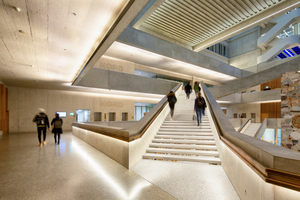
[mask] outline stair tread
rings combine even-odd
[[[172,125],[174,126],[167,125],[163,125],[159,128],[170,128],[185,129],[190,129],[194,128],[195,129],[199,129],[199,126],[195,125],[185,126],[178,126]],[[200,127],[205,127],[207,129],[211,128],[210,127],[210,125],[203,125]]]
[[[184,144],[186,145],[180,144],[166,144],[154,143],[150,143],[149,147],[160,147],[171,148],[188,149],[202,149],[213,150],[217,150],[217,147],[214,145],[191,145],[193,144],[188,145]]]
[[[192,139],[207,140],[212,140],[215,138],[212,136],[202,136],[186,135],[183,136],[179,135],[156,135],[155,138],[169,138],[184,139]]]
[[[190,150],[174,149],[170,149],[154,148],[149,148],[145,151],[147,152],[150,153],[148,152],[165,153],[171,153],[184,154],[201,155],[218,156],[219,156],[219,153],[216,151],[208,151],[194,150]]]
[[[153,154],[147,153],[143,155],[143,158],[153,158],[164,159],[173,160],[186,161],[203,162],[212,163],[216,163],[220,164],[221,162],[222,161],[218,158],[212,157],[205,157],[197,156],[199,157],[193,156],[179,156],[173,155],[157,154]]]
[[[163,132],[159,131],[158,133],[157,131],[157,135],[191,135],[206,136],[211,136],[213,135],[212,132]]]
[[[187,144],[187,143],[192,144],[215,144],[215,141],[207,141],[195,140],[191,140],[175,139],[176,140],[170,139],[153,139],[152,142],[155,143],[168,143]]]

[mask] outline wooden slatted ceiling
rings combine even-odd
[[[142,26],[158,33],[172,38],[191,46],[194,46],[248,19],[259,14],[276,5],[287,0],[208,0],[166,0],[145,20]]]

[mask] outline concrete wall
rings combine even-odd
[[[101,69],[97,68],[92,68],[82,79],[77,85],[78,86],[91,87],[95,88],[108,89],[122,91],[137,92],[155,94],[160,94],[165,95],[176,86],[178,82],[166,80],[150,78],[136,75],[123,73],[114,71]]]
[[[237,113],[239,116],[239,114],[246,113],[246,118],[251,118],[251,113],[256,113],[256,123],[260,123],[260,104],[256,104],[252,103],[254,104],[228,104],[227,108],[227,112],[228,118],[233,118],[234,115],[232,114]]]
[[[261,178],[244,162],[227,146],[221,141],[217,133],[215,126],[212,126],[212,130],[217,147],[220,154],[220,158],[222,162],[222,166],[224,170],[231,182],[237,193],[242,200],[267,200],[282,200],[280,199],[289,200],[300,199],[300,192],[299,192],[282,187],[267,183]],[[208,114],[210,123],[214,123],[212,119],[210,114]],[[206,112],[210,112],[209,108]]]
[[[197,65],[219,72],[238,77],[241,77],[241,70],[213,58],[205,55],[201,52],[195,52],[175,44],[166,41],[148,34],[135,29],[128,26],[120,35],[117,40],[120,42],[126,43],[144,49],[146,49],[152,52],[172,58],[183,61],[189,63]]]
[[[259,27],[255,27],[255,28],[248,30],[243,33],[231,38],[228,40],[229,48],[229,59],[230,57],[229,63],[230,65],[238,68],[241,69],[247,68],[253,66],[257,64],[257,57],[261,55],[260,49],[257,46],[257,40],[260,36],[260,31]]]
[[[97,133],[83,129],[75,127],[72,127],[72,133],[79,138],[95,148],[125,167],[129,168],[128,167],[129,159],[129,143],[124,141],[123,141],[110,137]]]
[[[257,44],[257,39],[260,37],[259,32],[259,28],[256,27],[236,36],[231,38],[228,40],[229,48],[229,57],[230,59],[240,55],[248,53],[258,49]]]
[[[121,72],[125,73],[134,74],[134,67],[135,63],[122,60],[109,57],[105,56],[102,56],[96,63],[93,67],[95,68],[99,68],[109,70]]]
[[[238,68],[243,69],[257,65],[257,57],[261,55],[260,50],[258,49],[255,50],[248,53],[231,58],[229,62],[230,65]]]
[[[101,96],[97,94],[81,92],[58,90],[37,89],[16,87],[8,87],[8,108],[10,113],[9,118],[9,122],[10,132],[31,132],[36,131],[36,125],[32,121],[34,115],[38,112],[38,108],[44,108],[46,111],[50,120],[54,117],[55,112],[59,111],[63,111],[67,112],[67,117],[62,119],[64,120],[63,130],[71,130],[71,125],[76,119],[75,115],[70,117],[69,113],[71,112],[76,113],[76,109],[90,109],[92,122],[94,119],[94,112],[102,112],[102,118],[104,121],[104,113],[115,112],[117,121],[122,121],[122,112],[128,112],[128,120],[134,120],[134,102],[138,100],[132,98],[124,99],[124,97],[116,98]],[[147,102],[141,99],[139,102],[154,103],[158,102]]]

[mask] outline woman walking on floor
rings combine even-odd
[[[60,134],[62,134],[62,127],[63,121],[60,117],[59,119],[59,114],[57,113],[56,112],[55,117],[51,122],[51,126],[54,125],[53,130],[52,128],[52,133],[54,133],[54,137],[55,143],[57,143],[58,146],[60,142]]]

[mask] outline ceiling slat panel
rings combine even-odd
[[[197,18],[195,15],[191,14],[190,13],[186,8],[181,8],[181,6],[177,4],[175,3],[177,2],[173,2],[176,4],[172,4],[171,1],[169,5],[174,9],[176,9],[176,8],[183,13],[184,18],[186,18],[186,16],[189,16],[192,20],[192,22],[199,24],[203,23],[202,24],[204,25],[212,27],[211,28],[210,30],[215,32],[216,34],[218,31],[219,27],[215,26],[215,25],[210,23],[206,23],[204,20],[199,17]],[[182,3],[184,3],[183,1]]]
[[[268,6],[265,2],[264,0],[258,0],[260,4],[261,4],[264,9],[268,8]]]
[[[210,13],[216,15],[218,15],[227,26],[229,27],[235,23],[231,20],[225,15],[220,11],[219,10],[215,8],[215,4],[212,0],[211,2],[202,1],[203,5],[207,6],[210,10]]]
[[[220,1],[216,1],[214,5],[215,5],[218,10],[221,10],[224,15],[226,15],[231,22],[232,23],[237,23],[239,20],[233,15],[231,13],[227,6]]]
[[[217,2],[218,2],[220,1],[213,2],[215,1],[211,1],[210,4],[211,4],[211,8],[213,11],[214,12],[215,12],[220,15],[227,20],[230,24],[230,25],[234,25],[235,23],[234,19],[231,18],[233,18],[225,9],[220,6],[219,6]]]
[[[177,20],[178,23],[175,22],[177,21],[175,21],[170,16],[170,18],[167,16],[165,16],[164,15],[163,11],[164,13],[163,9],[161,12],[157,10],[157,14],[158,13],[161,15],[156,15],[156,13],[152,15],[154,16],[151,17],[155,17],[157,19],[161,19],[160,16],[164,16],[165,17],[163,18],[167,20],[165,20],[167,22],[164,22],[164,20],[160,20],[164,23],[171,23],[171,24],[175,26],[173,27],[178,27],[178,26],[190,31],[193,32],[194,28],[194,27],[189,26],[189,24],[187,24],[187,23],[183,21],[179,18]],[[203,31],[202,27],[198,27],[196,24],[197,29],[197,33],[198,31],[199,33],[207,35],[208,34],[204,31]],[[153,18],[148,18],[151,19]]]
[[[163,16],[166,18],[164,18],[166,22],[170,23],[171,24],[175,26],[173,27],[177,27],[178,25],[184,29],[189,31],[193,32],[195,27],[197,28],[196,31],[198,33],[203,34],[207,36],[211,36],[210,35],[206,33],[208,32],[203,31],[203,28],[197,25],[193,27],[188,24],[184,22],[183,23],[181,19],[179,19],[177,20],[177,24],[176,22],[171,20],[172,19],[167,16],[166,16],[162,13],[159,13],[162,15],[158,16],[155,15],[157,14],[153,14],[153,16],[151,16],[157,19],[159,19],[163,21],[160,17],[161,16]],[[148,19],[153,19],[151,18],[150,18]]]
[[[187,41],[191,43],[193,43],[193,41],[190,41],[193,39],[186,39],[188,38],[181,36],[183,35],[178,35],[180,34],[173,31],[175,30],[171,30],[168,28],[164,27],[161,25],[152,23],[151,25],[154,27],[156,27],[156,28],[164,31],[171,34],[172,35],[173,35],[183,40]]]
[[[201,8],[196,4],[192,1],[188,1],[186,2],[182,2],[185,6],[190,8],[193,11],[198,14],[200,20],[206,21],[209,23],[207,24],[212,24],[220,31],[224,29],[226,27],[222,24],[224,23],[218,23],[220,20],[213,15],[212,15],[204,9]]]
[[[269,7],[273,4],[271,0],[265,0],[266,3]]]
[[[241,0],[236,2],[239,4],[252,16],[255,14],[253,10],[244,2],[246,0]]]
[[[158,10],[165,13],[165,14],[168,13],[172,13],[173,17],[175,16],[176,18],[180,19],[186,23],[187,24],[191,24],[191,22],[196,23],[196,24],[198,23],[193,20],[194,19],[188,20],[190,19],[182,16],[183,15],[178,14],[178,11],[171,10],[165,7],[161,7],[161,11],[159,8]],[[202,29],[203,31],[207,31],[209,34],[210,30],[207,26],[206,26],[202,24]],[[201,23],[199,23],[197,24],[201,25]]]
[[[166,31],[165,33],[164,31],[164,35],[167,37],[173,38],[173,39],[184,43],[185,44],[189,45],[190,46],[194,45],[193,44],[186,40],[184,40],[180,37],[178,37],[175,35],[173,35],[173,34]],[[146,23],[145,22],[142,28],[143,30],[144,28],[152,31],[158,33],[162,30],[161,29],[157,28],[156,27],[152,25],[149,25]]]
[[[150,24],[148,25],[156,24],[154,25],[159,25],[159,26],[161,30],[168,29],[168,30],[173,32],[175,34],[173,35],[178,34],[179,34],[188,38],[190,38],[187,40],[194,40],[192,39],[196,37],[194,36],[200,36],[195,33],[196,34],[190,34],[188,31],[182,30],[177,29],[177,27],[171,24],[166,24],[157,22],[155,18],[154,17],[152,18],[147,20],[146,23]]]
[[[184,15],[183,14],[184,11],[180,11],[180,7],[179,10],[175,8],[168,5],[165,5],[165,7],[161,7],[167,12],[170,12],[174,14],[176,17],[181,19],[185,21],[186,24],[191,24],[193,26],[196,24],[201,24],[201,23],[193,18],[189,17],[191,18],[184,17],[186,16]],[[202,25],[202,30],[204,30],[208,32],[214,31],[213,29],[211,30],[206,26],[204,25],[206,24],[202,24],[203,26]]]
[[[225,3],[221,1],[218,1],[218,4],[223,8],[229,13],[230,13],[232,17],[237,21],[235,22],[239,22],[242,21],[242,18],[232,10],[230,6],[229,6]]]
[[[264,10],[264,9],[258,1],[259,0],[252,0],[252,1],[256,7],[259,11],[260,12]]]
[[[233,6],[231,2],[227,0],[223,0],[222,3],[226,5],[236,17],[239,21],[241,21],[247,18],[246,17],[246,16],[235,7]]]
[[[244,0],[247,5],[251,8],[251,11],[252,9],[254,13],[258,13],[259,11],[252,2],[249,1],[251,0]]]
[[[144,22],[145,26],[148,25],[142,30],[147,31],[152,24],[158,32],[156,35],[164,35],[164,29],[168,30],[164,38],[173,36],[180,39],[180,42],[185,44],[198,42],[198,44],[237,25],[242,22],[251,18],[277,4],[287,0],[268,0],[209,0],[211,1],[203,0],[165,0],[148,18]],[[140,22],[139,27],[144,25]]]
[[[148,18],[151,19],[155,18],[157,20],[161,20],[162,23],[168,23],[172,25],[174,27],[178,27],[179,24],[179,27],[183,27],[181,28],[187,31],[185,32],[196,32],[198,34],[202,34],[207,36],[211,36],[210,35],[206,33],[208,32],[202,31],[202,27],[201,27],[197,25],[192,27],[193,26],[189,26],[189,24],[183,23],[178,18],[177,23],[175,21],[171,21],[170,18],[169,18],[165,16],[164,20],[163,20],[158,16],[155,13],[154,15],[153,13],[152,18]],[[161,14],[162,17],[165,14]],[[196,27],[197,29],[194,28]]]
[[[249,12],[245,9],[237,2],[234,0],[230,0],[231,4],[233,4],[235,8],[241,12],[242,13],[243,13],[246,18],[249,18],[251,16]]]

